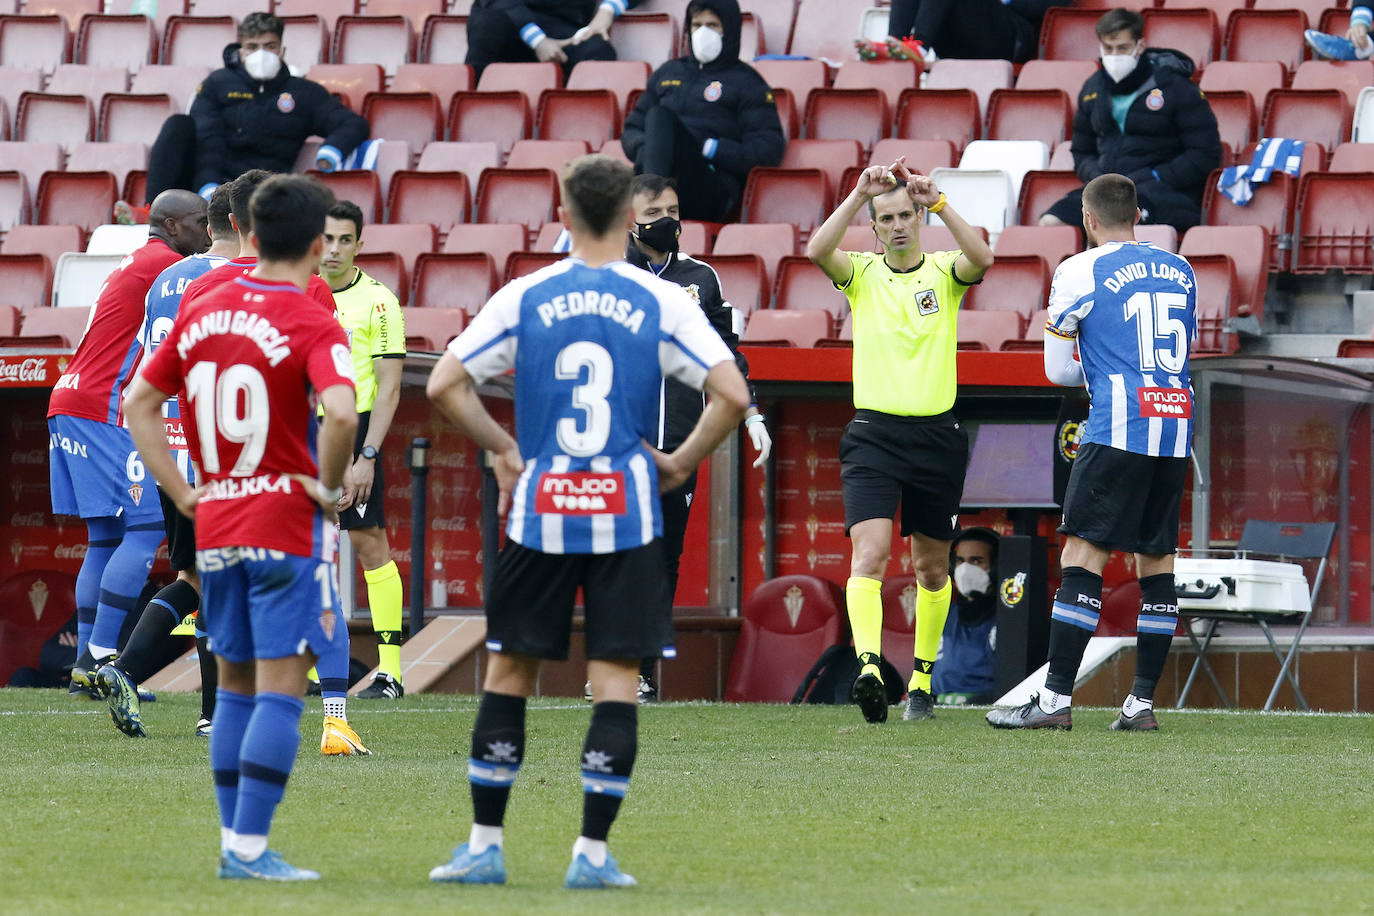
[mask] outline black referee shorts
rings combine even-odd
[[[175,571],[180,572],[195,569],[195,530],[193,521],[180,513],[173,501],[158,487],[159,496],[164,516],[164,523],[167,536],[170,567]]]
[[[486,595],[487,645],[490,650],[556,660],[567,659],[576,592],[581,587],[586,613],[586,654],[588,659],[631,660],[674,655],[670,603],[664,587],[664,561],[661,541],[656,539],[643,547],[607,554],[547,554],[510,541],[502,549]]]
[[[373,461],[374,473],[371,495],[365,500],[360,499],[339,515],[339,526],[341,530],[353,530],[385,527],[384,500],[386,485],[382,456]],[[358,414],[358,425],[353,456],[355,463],[366,440],[370,418],[370,412],[366,411]]]
[[[901,505],[900,531],[903,537],[916,533],[939,540],[952,540],[958,529],[958,516],[969,455],[969,443],[966,428],[949,412],[928,417],[906,417],[859,409],[842,436],[840,447],[842,487],[845,510],[846,534],[858,522],[876,518],[892,519]]]
[[[1177,548],[1182,494],[1189,469],[1189,459],[1141,455],[1094,443],[1081,446],[1074,461],[1065,493],[1063,520],[1058,532],[1075,535],[1099,547],[1154,556],[1170,555]]]

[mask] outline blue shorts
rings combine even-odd
[[[57,414],[47,421],[50,433],[49,454],[51,505],[55,514],[93,518],[120,516],[126,524],[161,521],[163,514],[155,483],[146,469],[127,429],[99,421]]]
[[[325,560],[255,547],[223,547],[197,550],[196,561],[202,584],[201,622],[208,633],[211,652],[237,663],[302,655],[308,649],[318,657],[347,635],[337,592],[335,565]]]

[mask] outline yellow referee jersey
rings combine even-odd
[[[957,311],[967,287],[953,276],[953,265],[961,251],[927,252],[917,269],[900,274],[889,269],[881,252],[847,252],[854,274],[842,289],[850,303],[853,319],[853,390],[855,407],[901,416],[931,416],[951,409],[956,395]]]
[[[342,290],[333,292],[337,318],[349,337],[356,382],[357,409],[359,413],[370,411],[375,401],[377,386],[372,360],[379,357],[403,357],[406,353],[404,324],[398,300],[391,290],[356,267],[356,274],[352,282]]]

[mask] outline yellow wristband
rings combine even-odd
[[[931,214],[937,214],[947,205],[947,199],[945,194],[941,192],[937,203],[928,207],[928,212]]]

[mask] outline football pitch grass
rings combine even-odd
[[[374,756],[325,759],[318,753],[321,702],[311,700],[302,721],[301,751],[271,838],[290,863],[322,871],[322,882],[293,886],[216,880],[218,830],[204,741],[192,735],[199,698],[173,694],[143,708],[151,739],[131,740],[113,730],[102,704],[69,698],[64,691],[0,689],[0,913],[222,913],[733,913],[1356,913],[1374,911],[1374,717],[1161,712],[1159,734],[1110,733],[1111,710],[1077,709],[1073,732],[993,732],[980,711],[940,709],[935,722],[903,723],[897,707],[884,727],[864,726],[856,708],[667,704],[641,709],[638,764],[609,846],[638,889],[567,892],[560,886],[580,820],[579,754],[589,714],[585,703],[567,700],[531,701],[526,756],[507,814],[507,887],[436,886],[425,877],[467,834],[471,817],[465,768],[475,697],[433,695],[350,705],[350,717]]]

